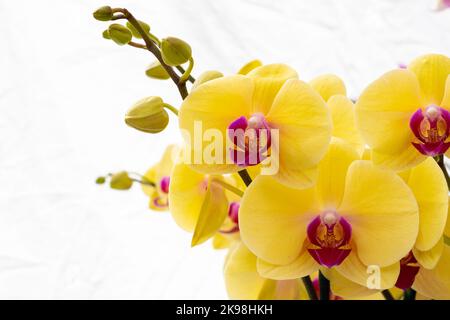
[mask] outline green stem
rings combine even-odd
[[[386,300],[395,300],[393,296],[392,295],[389,290],[385,289],[386,290],[382,290],[381,292],[383,296],[385,299]]]
[[[189,78],[190,74],[192,71],[194,65],[194,61],[192,57],[189,60],[189,64],[187,69],[185,71],[180,78],[180,83],[182,83],[186,82]]]
[[[414,289],[410,288],[404,291],[404,300],[415,300],[416,298],[416,291]]]
[[[156,187],[155,183],[151,182],[147,180],[148,181],[141,180],[134,178],[129,178],[134,182],[135,182],[139,183],[143,185],[147,185],[149,186]]]
[[[440,155],[435,157],[434,156],[435,161],[436,161],[440,168],[443,173],[447,183],[448,188],[450,191],[450,178],[446,168],[444,159],[444,155]]]
[[[317,294],[313,284],[311,280],[310,276],[306,276],[301,278],[302,280],[310,300],[318,300]]]
[[[165,103],[162,105],[167,109],[168,109],[173,113],[178,116],[178,109],[177,109],[169,104]]]
[[[247,187],[251,184],[252,180],[247,170],[245,169],[241,169],[243,170],[238,171],[238,173],[241,178]]]
[[[319,271],[319,282],[320,296],[320,300],[329,300],[330,296],[330,281],[323,275],[321,271]]]
[[[185,73],[185,69],[181,66],[176,66],[175,68],[183,74]],[[196,82],[195,81],[195,78],[191,75],[189,75],[188,80],[189,81],[192,83]]]
[[[242,197],[244,193],[239,189],[229,184],[222,180],[218,179],[212,179],[212,183],[213,182],[219,185],[220,185],[226,189],[234,193],[240,197]]]

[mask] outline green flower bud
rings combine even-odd
[[[177,66],[186,63],[190,59],[192,55],[192,51],[190,45],[184,41],[180,39],[173,37],[169,37],[161,40],[161,44],[162,58],[165,63],[170,66]]]
[[[165,129],[169,121],[169,117],[164,107],[163,100],[159,97],[152,96],[140,100],[129,110],[125,117],[125,121],[127,125],[141,131],[149,133],[156,133],[160,132]]]
[[[122,171],[112,175],[110,182],[110,187],[113,189],[122,190],[126,190],[130,189],[133,183],[133,182],[128,175],[127,171]]]
[[[124,45],[128,44],[131,40],[132,38],[132,34],[130,30],[123,26],[119,24],[111,24],[108,29],[109,35],[114,42],[119,45]]]
[[[102,35],[104,39],[106,39],[110,40],[111,38],[108,30],[104,30],[106,31],[103,31]]]
[[[112,8],[109,6],[105,6],[101,7],[94,12],[93,15],[96,20],[103,21],[110,21],[113,16]]]
[[[165,80],[170,78],[170,76],[164,68],[159,62],[160,61],[156,61],[150,65],[146,70],[145,72],[147,76],[154,79]]]
[[[106,180],[105,177],[101,176],[102,177],[98,177],[95,182],[97,184],[104,184]]]
[[[135,38],[142,39],[141,35],[140,34],[134,26],[129,22],[126,23],[127,28],[131,31],[132,34]],[[151,32],[150,31],[150,26],[146,23],[142,21],[138,21],[139,24],[143,30],[147,33]]]
[[[223,74],[221,72],[212,70],[204,72],[201,74],[199,76],[195,81],[192,87],[192,91],[193,90],[202,84],[211,80],[213,80],[218,78],[223,77]]]

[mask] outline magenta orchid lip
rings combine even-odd
[[[248,118],[242,116],[233,121],[229,126],[227,131],[229,138],[235,146],[229,150],[230,157],[235,164],[243,167],[257,165],[267,158],[269,150],[271,146],[271,136],[270,127],[263,114],[257,113]]]
[[[450,142],[447,141],[450,133],[450,113],[446,110],[435,105],[429,105],[424,110],[418,109],[412,116],[410,120],[410,128],[419,142],[412,142],[413,146],[421,153],[428,156],[434,156],[444,154],[450,146]]]
[[[329,268],[340,265],[351,252],[351,248],[350,243],[352,231],[351,225],[342,217],[333,211],[326,211],[314,218],[309,224],[307,228],[307,235],[310,243],[307,246],[308,251],[315,260],[320,264]]]

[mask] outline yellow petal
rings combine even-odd
[[[259,112],[266,114],[272,105],[274,99],[280,89],[287,80],[292,79],[297,79],[298,75],[296,71],[290,67],[284,64],[268,64],[254,69],[248,73],[248,77],[251,77],[254,81],[255,87],[253,99],[253,112]]]
[[[293,262],[299,255],[305,239],[307,225],[317,212],[317,197],[314,189],[297,190],[284,186],[269,176],[259,175],[252,183],[245,192],[241,202],[239,217],[239,224],[242,241],[260,258],[270,263],[282,265]]]
[[[346,300],[351,299],[349,300],[366,297],[376,294],[380,290],[370,289],[363,285],[361,285],[349,280],[343,276],[337,271],[333,268],[324,270],[323,273],[330,282],[330,287],[333,294],[346,299]]]
[[[450,247],[445,244],[442,254],[441,258],[438,263],[434,269],[430,270],[424,268],[420,268],[419,272],[416,277],[414,282],[413,287],[417,292],[425,296],[434,299],[450,300],[450,275],[449,271],[450,267]]]
[[[343,95],[335,95],[329,99],[327,103],[330,109],[332,120],[333,125],[332,136],[340,138],[352,144],[359,154],[362,154],[364,150],[364,143],[356,127],[356,123],[354,111],[354,106],[352,102],[348,98]]]
[[[341,275],[358,284],[367,288],[375,289],[378,285],[380,289],[388,289],[394,287],[400,272],[400,263],[396,262],[391,265],[383,267],[376,265],[365,265],[359,258],[355,250],[352,250],[348,257],[338,266],[335,268]]]
[[[241,68],[237,73],[242,75],[246,75],[251,71],[256,68],[262,66],[262,62],[259,60],[254,60],[250,61],[243,66]]]
[[[213,236],[220,228],[227,217],[228,209],[228,201],[225,195],[224,189],[221,186],[211,182],[210,179],[208,186],[197,221],[192,239],[191,246],[195,246],[204,242]]]
[[[447,217],[446,226],[444,230],[444,235],[449,238],[450,238],[450,196],[449,198],[449,204],[448,213]]]
[[[395,171],[407,170],[414,167],[424,161],[427,157],[418,152],[416,148],[411,144],[408,147],[396,154],[380,153],[372,149],[372,161],[379,166],[383,168],[391,169]]]
[[[415,73],[420,84],[422,95],[426,104],[433,104],[438,105],[440,104],[444,94],[445,82],[450,72],[450,58],[439,54],[429,54],[417,58],[408,65],[408,69]]]
[[[445,178],[440,168],[433,158],[429,158],[411,170],[407,183],[413,192],[419,206],[419,233],[415,245],[418,250],[423,251],[429,250],[435,246],[437,242],[441,239],[446,222],[448,213],[448,189]]]
[[[325,101],[328,101],[332,96],[337,95],[346,95],[346,88],[344,83],[338,76],[331,74],[325,74],[317,77],[310,81],[309,83],[313,88],[315,90],[320,94]]]
[[[228,248],[233,244],[235,240],[230,236],[227,234],[223,234],[218,232],[214,235],[212,243],[214,249],[218,250]]]
[[[346,218],[352,225],[352,238],[356,245],[358,256],[365,265],[378,265],[382,267],[391,265],[403,258],[412,248],[418,233],[418,226],[419,220],[417,203],[411,190],[401,178],[392,171],[380,169],[368,161],[354,161],[348,170],[343,200],[338,212]]]
[[[277,281],[266,279],[257,299],[260,300],[290,300],[307,299],[306,291],[298,279],[289,280]]]
[[[445,87],[444,96],[440,105],[442,107],[446,109],[446,110],[450,110],[450,74],[447,78],[445,85]]]
[[[279,129],[279,145],[274,140],[272,143],[272,154],[279,155],[279,171],[274,177],[279,181],[293,187],[302,188],[310,186],[315,182],[316,166],[326,153],[331,136],[331,129],[332,125],[329,110],[321,97],[307,84],[299,80],[288,80],[278,94],[268,115],[267,120],[272,128]]]
[[[256,256],[249,251],[244,244],[239,243],[229,251],[224,268],[224,275],[226,287],[228,294],[231,299],[257,299],[265,283],[266,279],[262,278],[257,272],[256,267]]]
[[[306,293],[302,285],[298,279],[293,280],[277,281],[264,278],[258,275],[256,268],[256,257],[246,248],[244,244],[240,243],[231,249],[226,260],[224,269],[225,281],[228,294],[231,299],[239,299],[280,300],[305,299]]]
[[[184,101],[180,109],[179,116],[179,125],[185,141],[187,145],[187,149],[186,153],[192,167],[196,170],[203,173],[219,174],[237,171],[239,168],[233,164],[229,164],[228,157],[229,151],[225,142],[227,138],[226,130],[233,121],[242,116],[249,117],[251,113],[253,92],[254,87],[252,79],[244,76],[229,76],[206,82],[190,94]],[[213,134],[218,134],[220,137],[219,141],[221,149],[217,150],[214,158],[209,157],[206,160],[202,153],[210,145],[214,146],[217,139]],[[203,141],[203,134],[208,131],[212,136],[204,139],[212,141]]]
[[[414,256],[418,262],[421,266],[427,269],[432,269],[435,267],[439,260],[442,254],[444,247],[444,242],[442,238],[441,238],[432,249],[425,251],[420,251],[415,248],[413,248],[413,252]]]
[[[358,100],[355,106],[357,125],[366,143],[376,152],[385,155],[394,156],[403,153],[407,148],[412,148],[413,134],[409,126],[410,118],[414,111],[423,106],[420,99],[420,90],[418,82],[414,74],[407,70],[395,70],[387,73],[367,87]],[[404,156],[398,165],[405,169],[412,166],[415,158],[410,156],[406,157]],[[416,150],[417,158],[422,155]],[[374,162],[378,164],[378,160],[374,157]]]
[[[205,197],[206,191],[207,181],[205,176],[191,169],[186,165],[182,163],[177,163],[173,169],[170,181],[169,198],[169,208],[173,218],[180,227],[189,232],[193,232],[197,223],[198,217]]]
[[[326,209],[334,210],[341,204],[344,189],[347,170],[351,163],[359,158],[357,153],[351,145],[341,139],[333,138],[328,151],[325,156],[321,161],[319,165],[319,172],[316,186],[321,203],[321,208]]]
[[[257,267],[258,273],[262,276],[266,278],[278,280],[297,279],[311,274],[315,272],[319,269],[319,265],[311,256],[307,250],[302,250],[301,254],[292,262],[288,264],[284,265],[278,265],[272,264],[261,259],[257,259]]]

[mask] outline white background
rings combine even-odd
[[[126,193],[93,184],[97,175],[124,169],[143,172],[158,159],[166,144],[179,140],[176,119],[171,116],[171,124],[165,132],[156,136],[144,134],[126,127],[123,121],[124,113],[133,102],[145,96],[158,95],[177,107],[181,100],[171,82],[159,82],[145,77],[144,69],[153,59],[147,52],[128,47],[121,47],[102,39],[101,34],[108,24],[96,21],[90,15],[99,6],[107,4],[129,8],[139,19],[149,22],[154,33],[161,37],[169,35],[178,36],[191,44],[196,62],[194,76],[207,69],[218,69],[226,73],[236,72],[242,64],[256,57],[265,62],[285,62],[295,67],[304,81],[324,72],[336,73],[344,79],[351,97],[355,97],[371,81],[400,62],[406,63],[416,56],[431,52],[450,54],[450,10],[434,13],[435,0],[351,0],[277,1],[261,0],[233,1],[229,0],[127,1],[36,1],[0,0],[0,298],[108,298],[162,299],[171,298],[208,299],[227,298],[221,273],[225,252],[212,250],[210,243],[190,249],[190,235],[176,227],[169,214],[152,212],[147,209],[147,199],[137,187]]]

